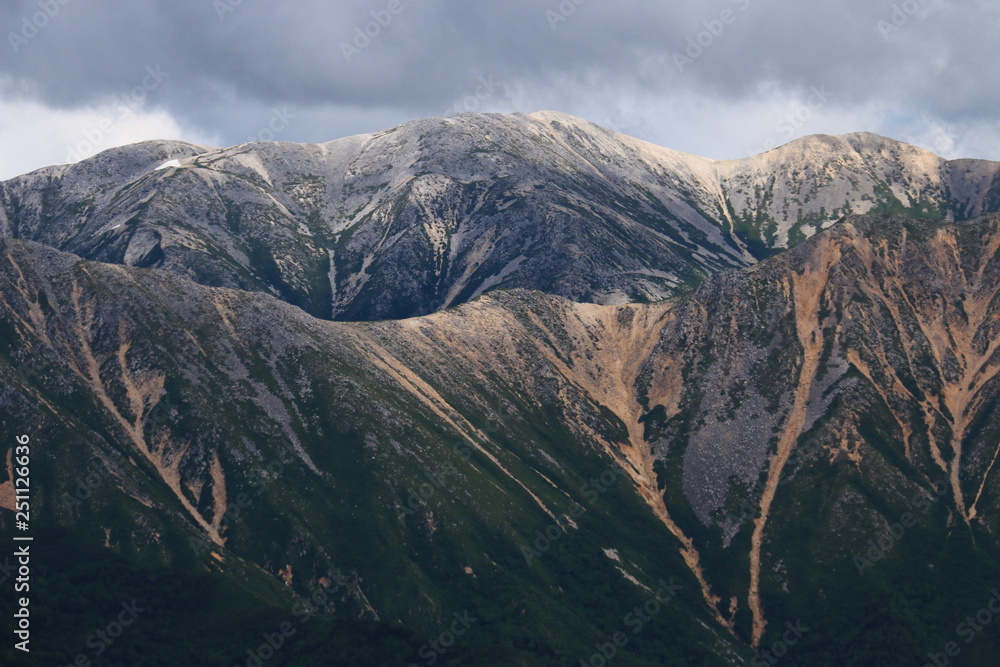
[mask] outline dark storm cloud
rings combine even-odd
[[[0,49],[0,74],[30,85],[31,93],[52,106],[71,107],[94,103],[140,85],[147,66],[160,66],[170,77],[148,97],[183,123],[236,143],[266,123],[274,108],[286,105],[297,115],[287,139],[319,141],[419,115],[440,114],[469,99],[484,109],[531,111],[551,107],[571,112],[637,104],[684,94],[699,95],[730,105],[755,99],[763,88],[800,92],[822,85],[836,92],[836,106],[891,104],[920,110],[948,123],[969,119],[995,121],[1000,97],[998,8],[984,1],[899,0],[804,3],[770,0],[718,0],[711,2],[576,0],[510,0],[486,3],[463,0],[376,0],[344,3],[247,0],[149,0],[145,2],[69,0],[7,0],[0,8],[6,44]],[[477,103],[474,94],[483,79],[500,83],[502,89]]]

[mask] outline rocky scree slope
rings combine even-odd
[[[779,610],[779,622],[801,617],[808,624],[831,626],[831,618],[890,623],[897,611],[861,611],[868,604],[886,607],[888,599],[912,607],[916,587],[938,588],[915,607],[914,626],[932,628],[935,622],[928,599],[948,598],[953,581],[939,569],[961,551],[973,572],[995,553],[1000,480],[995,464],[1000,450],[1000,254],[1000,217],[994,215],[949,225],[901,217],[853,217],[788,252],[745,271],[719,274],[668,311],[659,341],[639,375],[636,393],[647,411],[642,416],[667,505],[708,564],[706,579],[756,646],[767,638],[769,610]],[[907,511],[918,519],[905,541],[889,530]],[[888,535],[895,552],[870,554],[871,543]],[[922,644],[912,625],[903,643]],[[884,645],[880,654],[890,661],[894,650]],[[877,569],[883,556],[894,564]],[[977,555],[963,553],[974,544]]]

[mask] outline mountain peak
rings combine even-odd
[[[600,127],[596,124],[587,120],[564,112],[552,110],[541,110],[524,115],[525,117],[539,122],[551,123],[556,122],[577,126]]]
[[[914,145],[871,132],[862,131],[839,135],[817,134],[803,136],[766,152],[765,154],[775,151],[796,152],[808,156],[816,155],[820,153],[886,153],[924,155],[943,160],[932,152]]]

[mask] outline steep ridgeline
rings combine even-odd
[[[913,663],[955,638],[955,624],[979,609],[999,584],[1000,450],[1000,215],[952,224],[888,217],[851,217],[787,252],[744,270],[719,273],[685,298],[654,304],[599,306],[523,290],[495,292],[447,312],[397,322],[341,323],[318,320],[267,295],[201,286],[167,272],[92,263],[24,241],[0,241],[1,424],[7,433],[32,423],[39,521],[138,562],[209,571],[249,590],[263,576],[304,597],[329,589],[336,617],[396,622],[432,638],[466,610],[477,620],[462,642],[509,644],[545,664],[578,665],[618,631],[629,633],[615,664],[749,664],[753,653],[792,635],[796,665]],[[1000,648],[994,633],[963,649],[963,657],[981,665]],[[672,581],[678,588],[643,621],[630,613]],[[93,469],[99,481],[80,493],[80,478]]]
[[[849,213],[908,212],[923,218],[958,220],[1000,209],[1000,168],[996,163],[972,160],[946,161],[923,150],[871,134],[807,137],[753,158],[719,162],[664,149],[563,114],[542,112],[528,115],[471,114],[418,120],[381,132],[314,145],[266,142],[216,149],[166,142],[149,142],[106,152],[72,166],[52,167],[0,183],[0,234],[32,240],[97,261],[170,270],[203,284],[266,292],[324,319],[375,320],[427,314],[463,303],[494,288],[529,288],[592,303],[650,302],[684,292],[721,269],[742,267],[799,242]]]

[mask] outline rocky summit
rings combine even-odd
[[[759,156],[724,163],[672,152],[558,113],[424,118],[383,132],[314,145],[255,143],[224,149],[154,141],[109,151],[75,165],[46,168],[0,184],[0,420],[4,433],[31,435],[34,545],[36,632],[47,638],[37,664],[68,664],[126,601],[135,623],[108,652],[108,664],[203,665],[599,665],[922,664],[942,654],[955,664],[987,665],[1000,650],[998,635],[980,617],[1000,584],[1000,166],[989,161],[950,160],[871,134],[807,137]],[[14,439],[8,439],[0,505],[15,509]]]

